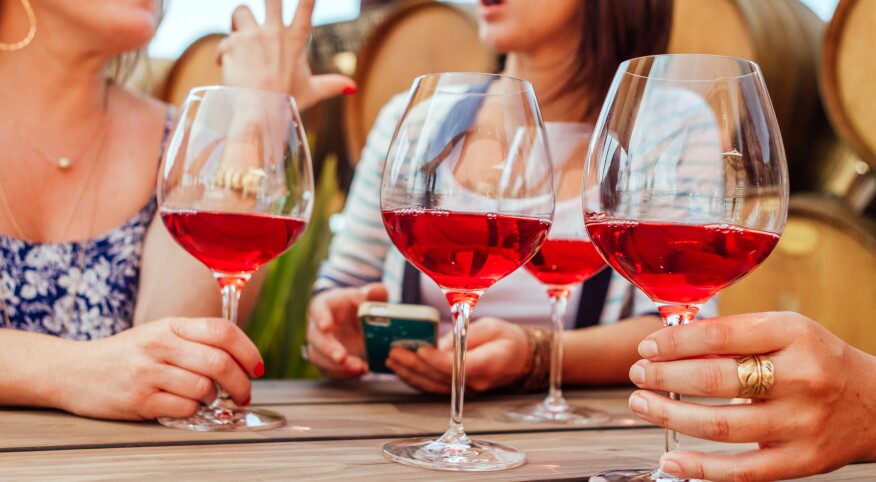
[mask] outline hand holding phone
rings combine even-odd
[[[420,305],[380,303],[376,302],[363,302],[358,308],[358,316],[362,324],[367,360],[371,371],[377,373],[393,373],[385,364],[391,349],[398,346],[414,351],[423,346],[436,346],[438,335],[439,313],[434,307]]]

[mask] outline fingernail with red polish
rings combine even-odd
[[[265,372],[264,364],[260,361],[256,366],[254,370],[255,377],[258,378],[263,376]]]
[[[342,93],[345,95],[351,95],[356,94],[357,90],[356,87],[352,86],[348,86],[343,89]]]
[[[251,401],[251,396],[249,396],[242,402],[241,406],[245,406],[244,407],[249,405]]]

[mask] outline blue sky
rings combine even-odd
[[[150,55],[154,57],[175,58],[190,44],[198,38],[208,33],[229,31],[231,13],[238,4],[249,5],[257,18],[262,19],[264,15],[264,0],[166,0],[166,15],[149,49]],[[318,0],[314,14],[314,24],[322,24],[352,19],[358,16],[360,0]],[[826,21],[830,18],[839,0],[802,0]],[[297,0],[286,0],[287,21],[291,20]],[[474,0],[455,0],[465,3],[473,3]]]

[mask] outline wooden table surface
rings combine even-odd
[[[588,476],[605,469],[654,466],[663,450],[663,430],[636,419],[627,408],[628,389],[568,391],[568,399],[610,412],[613,419],[599,426],[579,427],[506,421],[501,415],[502,407],[538,400],[541,396],[467,396],[465,408],[465,425],[468,435],[513,446],[526,452],[529,461],[524,466],[505,471],[481,473],[438,472],[408,467],[386,461],[381,454],[382,444],[399,437],[440,435],[448,427],[449,398],[421,395],[394,381],[334,383],[316,381],[258,381],[254,383],[253,405],[284,413],[288,421],[285,427],[271,431],[231,433],[202,433],[167,428],[154,423],[131,423],[90,420],[51,410],[0,409],[0,480],[102,480],[166,478],[170,480],[501,480],[587,480]],[[858,464],[806,480],[876,480],[876,464]],[[753,445],[712,443],[683,437],[682,447],[713,452],[732,453],[751,449]]]

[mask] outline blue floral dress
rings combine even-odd
[[[0,234],[0,256],[2,260],[0,284],[11,328],[47,334],[75,340],[89,340],[107,337],[132,326],[138,290],[143,243],[147,229],[158,207],[154,192],[144,207],[123,224],[96,238],[84,241],[57,243],[36,243]],[[162,144],[162,152],[170,130],[172,113],[168,112]],[[0,325],[5,325],[5,319],[0,318]]]

